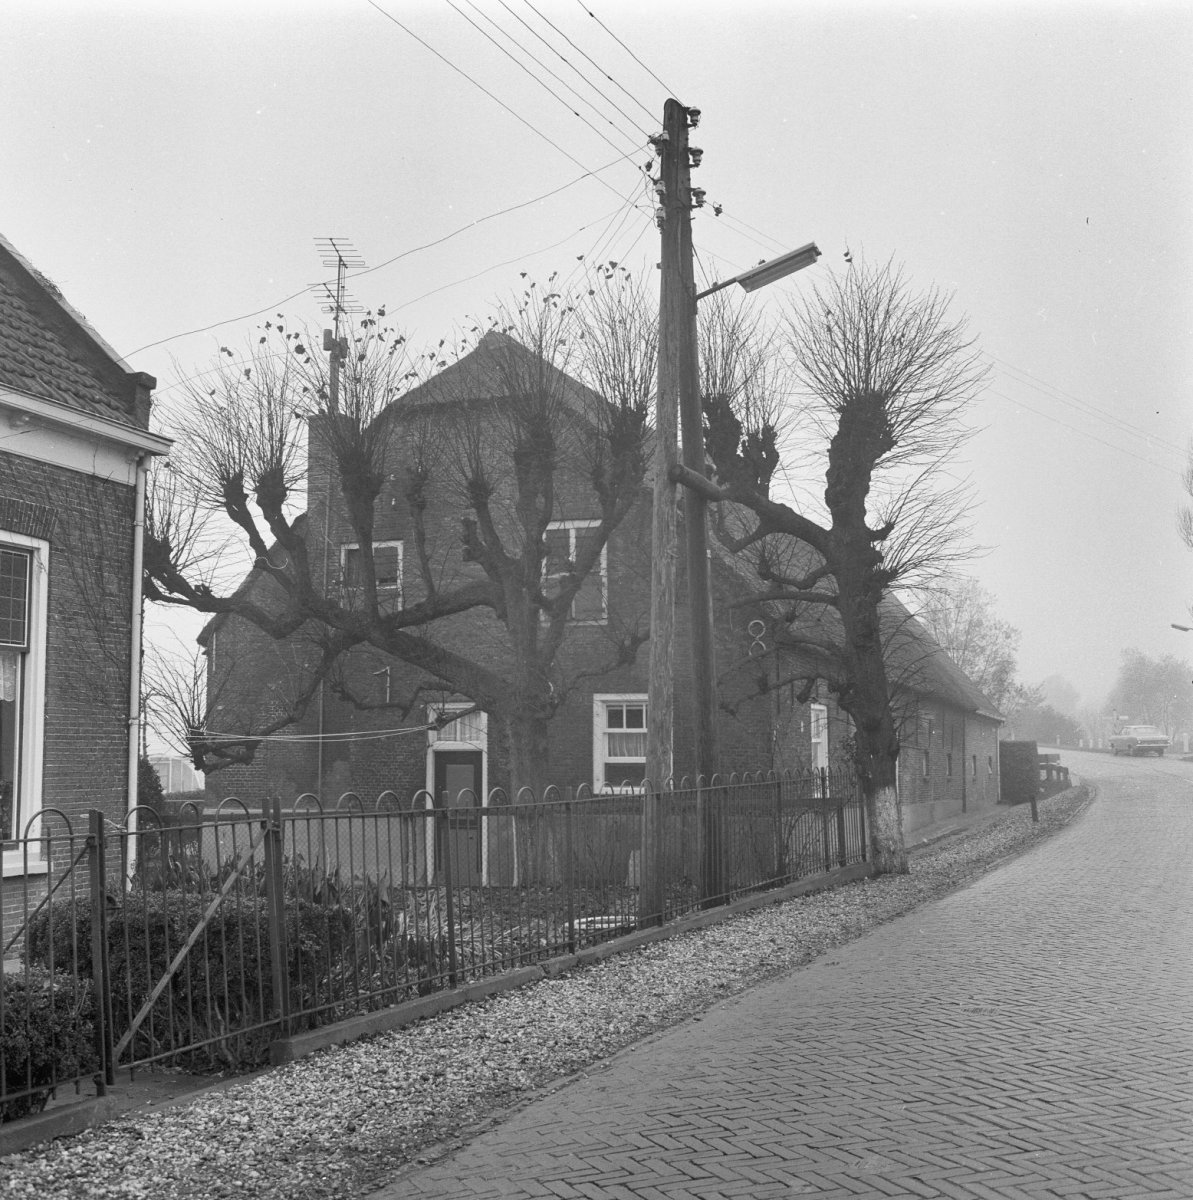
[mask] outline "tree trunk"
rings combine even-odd
[[[869,837],[871,858],[878,874],[906,874],[909,869],[906,850],[903,838],[901,805],[896,787],[891,783],[876,789],[864,797],[869,821]]]
[[[866,815],[870,856],[877,874],[905,874],[909,868],[903,835],[901,802],[897,787],[897,746],[879,733],[877,739],[869,734],[855,716],[855,734],[857,745],[857,773]]]
[[[518,884],[534,886],[555,886],[563,876],[558,847],[562,843],[561,830],[555,830],[556,823],[563,820],[562,806],[544,806],[542,802],[548,783],[548,726],[546,718],[523,712],[516,712],[507,716],[505,723],[509,745],[510,797],[515,807],[515,847]]]

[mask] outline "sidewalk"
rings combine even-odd
[[[399,1175],[374,1200],[414,1197],[690,1200],[717,1197],[947,1197],[957,1200],[1165,1197],[1186,1200],[1193,1194],[1193,1040],[1187,1019],[1193,982],[1188,933],[1193,929],[1193,811],[1186,784],[1121,781],[1103,787],[1099,801],[1082,821],[972,886],[916,911],[784,978],[752,990],[696,1019],[623,1052],[598,1071],[525,1108],[439,1163]],[[957,822],[917,831],[916,841],[950,836]]]

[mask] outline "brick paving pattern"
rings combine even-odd
[[[377,1195],[377,1200],[402,1197],[705,1200],[714,1197],[944,1197],[950,1200],[1126,1200],[1133,1197],[1193,1198],[1193,768],[1168,763],[1151,770],[1134,763],[1107,773],[1099,799],[1081,820],[1044,845],[962,891],[911,914],[816,962],[616,1056],[606,1068],[537,1101],[436,1164],[405,1174]]]

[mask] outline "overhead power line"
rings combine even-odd
[[[482,216],[440,237],[406,250],[374,266],[351,273],[348,278],[352,279],[376,272],[419,252],[438,246],[484,223],[538,203],[618,165],[634,155],[625,154],[599,168],[590,170],[568,182],[532,198]],[[223,319],[198,328],[177,333],[139,347],[123,355],[126,359],[171,341],[212,331],[225,325],[247,320],[273,312],[309,291],[309,286],[250,313]]]
[[[1005,401],[1019,406],[1035,415],[1051,421],[1077,434],[1146,464],[1156,469],[1173,475],[1179,478],[1182,474],[1181,470],[1134,452],[1118,443],[1111,442],[1096,435],[1086,428],[1076,425],[1061,418],[1025,403],[1019,398],[1009,396],[1004,393],[988,388],[987,393]]]
[[[587,169],[585,164],[548,135],[518,113],[472,76],[427,42],[396,17],[390,13],[374,0],[365,0],[370,6],[416,41],[451,69],[464,78],[515,119],[575,164],[583,169]],[[616,194],[616,190],[598,176],[594,176],[604,186]]]
[[[1150,448],[1159,448],[1173,453],[1184,460],[1186,449],[1171,442],[1157,438],[1140,429],[1138,423],[1129,421],[1042,379],[1023,369],[983,351],[985,357],[1002,368],[1004,372],[1011,372],[1010,381],[1028,387],[1051,399],[1056,400],[1082,414],[1103,422],[1122,433],[1142,441]]]
[[[477,14],[508,40],[538,68],[557,82],[582,104],[586,105],[620,137],[627,139],[631,145],[637,144],[636,136],[621,129],[590,100],[581,94],[496,22],[494,18],[483,12],[477,6],[475,0],[466,0]],[[601,130],[574,108],[567,101],[544,82],[541,78],[459,8],[452,0],[448,0],[449,5],[474,28],[568,111],[615,149],[622,149]]]
[[[658,83],[667,91],[669,95],[677,99],[681,99],[675,91],[675,90],[668,88],[658,75],[653,72],[629,47],[600,20],[593,11],[588,8],[584,0],[576,0],[583,11],[599,25],[605,32],[610,37],[629,54],[632,59]],[[534,7],[529,0],[524,1],[533,9]],[[570,39],[567,39],[571,45]],[[533,10],[538,13],[537,9]],[[542,19],[547,20],[544,16]],[[541,12],[539,15],[542,16]],[[595,62],[593,65],[596,66]]]
[[[645,136],[650,132],[642,126],[603,91],[578,67],[521,16],[515,12],[505,0],[498,0],[502,7],[521,24],[550,51],[554,54],[607,104],[632,126]],[[652,128],[654,115],[649,108],[625,89],[622,85],[614,83],[651,118]],[[607,79],[607,73],[601,72]]]

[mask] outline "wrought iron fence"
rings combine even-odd
[[[142,808],[117,828],[94,813],[86,836],[44,820],[34,852],[49,865],[39,886],[19,879],[0,882],[5,972],[0,990],[0,1020],[27,1031],[38,994],[28,981],[48,978],[47,993],[72,1003],[90,1024],[89,1050],[69,1069],[13,1076],[0,1040],[0,1109],[34,1106],[49,1090],[94,1074],[101,1092],[119,1069],[167,1060],[192,1065],[238,1065],[264,1060],[270,1039],[583,948],[732,898],[866,859],[865,819],[849,771],[716,777],[710,784],[618,792],[548,788],[544,795],[384,793],[368,806],[350,792],[331,808],[306,794],[284,809],[276,799],[255,810],[230,797],[210,811],[189,803],[168,821]]]

